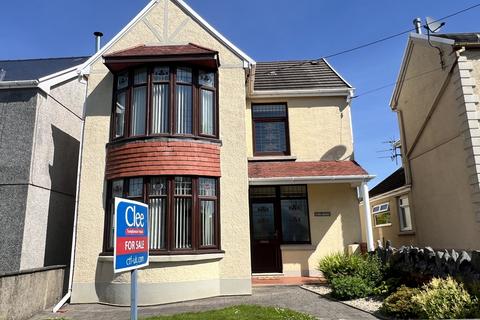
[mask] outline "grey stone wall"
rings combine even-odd
[[[65,270],[65,266],[55,266],[44,268],[26,270],[18,273],[0,274],[0,320],[9,319],[28,319],[36,313],[47,308],[51,308],[62,298]]]
[[[390,246],[388,240],[385,248],[380,245],[376,248],[373,254],[377,255],[384,263],[388,263],[391,269],[398,275],[407,275],[412,278],[421,280],[433,277],[442,277],[451,276],[469,284],[480,282],[480,251],[478,250],[467,252],[468,251],[442,250],[435,250],[430,247],[426,247],[422,248],[410,246],[403,246],[397,249]]]

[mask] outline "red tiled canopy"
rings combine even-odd
[[[153,62],[185,61],[194,64],[212,68],[217,68],[219,65],[218,52],[195,44],[190,43],[185,45],[175,45],[155,46],[141,45],[122,50],[107,54],[103,56],[105,63],[110,70],[115,71],[137,64]]]
[[[300,162],[279,161],[275,162],[249,162],[248,166],[249,178],[269,178],[292,177],[309,177],[332,176],[363,176],[369,174],[359,165],[353,161],[322,161]]]

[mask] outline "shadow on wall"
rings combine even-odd
[[[337,161],[346,158],[345,154],[346,154],[347,149],[345,145],[338,145],[330,149],[322,156],[320,160],[323,161]]]
[[[49,167],[49,171],[51,182],[51,188],[49,204],[44,264],[45,266],[56,265],[69,265],[74,215],[76,185],[79,148],[79,141],[58,128],[52,125],[52,135],[54,147],[54,153],[53,162]]]

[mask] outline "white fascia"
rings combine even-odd
[[[324,96],[341,96],[352,97],[354,88],[324,88],[320,89],[316,89],[312,89],[278,90],[258,90],[254,91],[250,94],[250,98],[260,98],[283,97],[301,97]]]
[[[406,185],[396,189],[377,195],[373,197],[370,197],[370,201],[377,201],[386,198],[397,196],[399,196],[407,193],[410,192],[411,188],[411,186],[410,185]]]
[[[389,103],[392,110],[395,110],[397,105],[398,100],[403,84],[406,72],[410,59],[414,44],[419,44],[424,45],[428,44],[428,37],[429,36],[415,33],[410,33],[409,35],[408,42],[403,55],[402,61],[397,78],[396,84]],[[454,40],[443,38],[437,37],[430,35],[430,42],[434,43],[434,42],[442,44],[452,45],[456,42]]]
[[[152,0],[119,32],[115,36],[90,58],[77,68],[77,73],[80,75],[88,75],[90,72],[90,65],[96,61],[139,21],[154,7],[159,0]],[[247,67],[256,63],[256,62],[224,37],[201,17],[189,6],[183,0],[164,0],[167,1],[172,1],[179,5],[193,19],[203,26],[208,32],[238,56],[244,60],[244,66]]]
[[[345,175],[341,176],[316,176],[294,177],[281,177],[259,178],[249,178],[249,185],[259,186],[266,185],[282,185],[305,184],[318,184],[341,183],[352,183],[350,184],[359,183],[365,181],[369,181],[375,177],[375,175]]]
[[[44,91],[45,93],[49,94],[52,87],[56,85],[74,78],[78,77],[78,75],[76,71],[77,70],[77,66],[67,69],[61,71],[38,79],[39,82],[38,87]]]
[[[347,82],[345,78],[343,78],[339,72],[334,68],[333,67],[325,58],[322,58],[322,59],[330,68],[337,76],[341,78],[341,80],[347,84],[351,89],[354,89],[352,85],[348,82]]]

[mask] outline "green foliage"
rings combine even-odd
[[[222,309],[203,312],[190,313],[186,313],[167,316],[161,316],[145,318],[144,320],[198,320],[202,319],[217,320],[297,320],[314,320],[315,318],[309,315],[278,307],[266,307],[254,305],[238,305]]]
[[[417,295],[420,291],[420,289],[407,287],[402,285],[397,291],[393,293],[384,300],[380,310],[387,315],[392,316],[396,318],[416,318],[417,314],[419,313],[418,306],[413,300],[413,297]]]
[[[422,318],[436,319],[457,318],[465,318],[471,312],[472,304],[472,300],[468,292],[464,289],[463,284],[459,283],[449,276],[447,279],[434,278],[432,281],[422,287],[422,289],[419,293],[412,297],[412,301],[419,306],[419,312],[418,316]]]
[[[320,260],[318,268],[323,274],[327,280],[331,283],[334,278],[349,276],[356,276],[365,280],[369,285],[374,286],[382,280],[383,276],[383,270],[381,262],[377,257],[364,255],[356,255],[358,254],[348,255],[339,253],[335,253],[325,257]]]
[[[388,278],[385,280],[380,281],[377,285],[373,290],[373,294],[376,295],[387,295],[397,290],[398,287],[400,286],[401,280],[400,278]]]
[[[368,296],[372,291],[372,286],[364,279],[357,276],[341,276],[335,277],[331,280],[332,294],[334,297],[342,300],[346,300]]]

